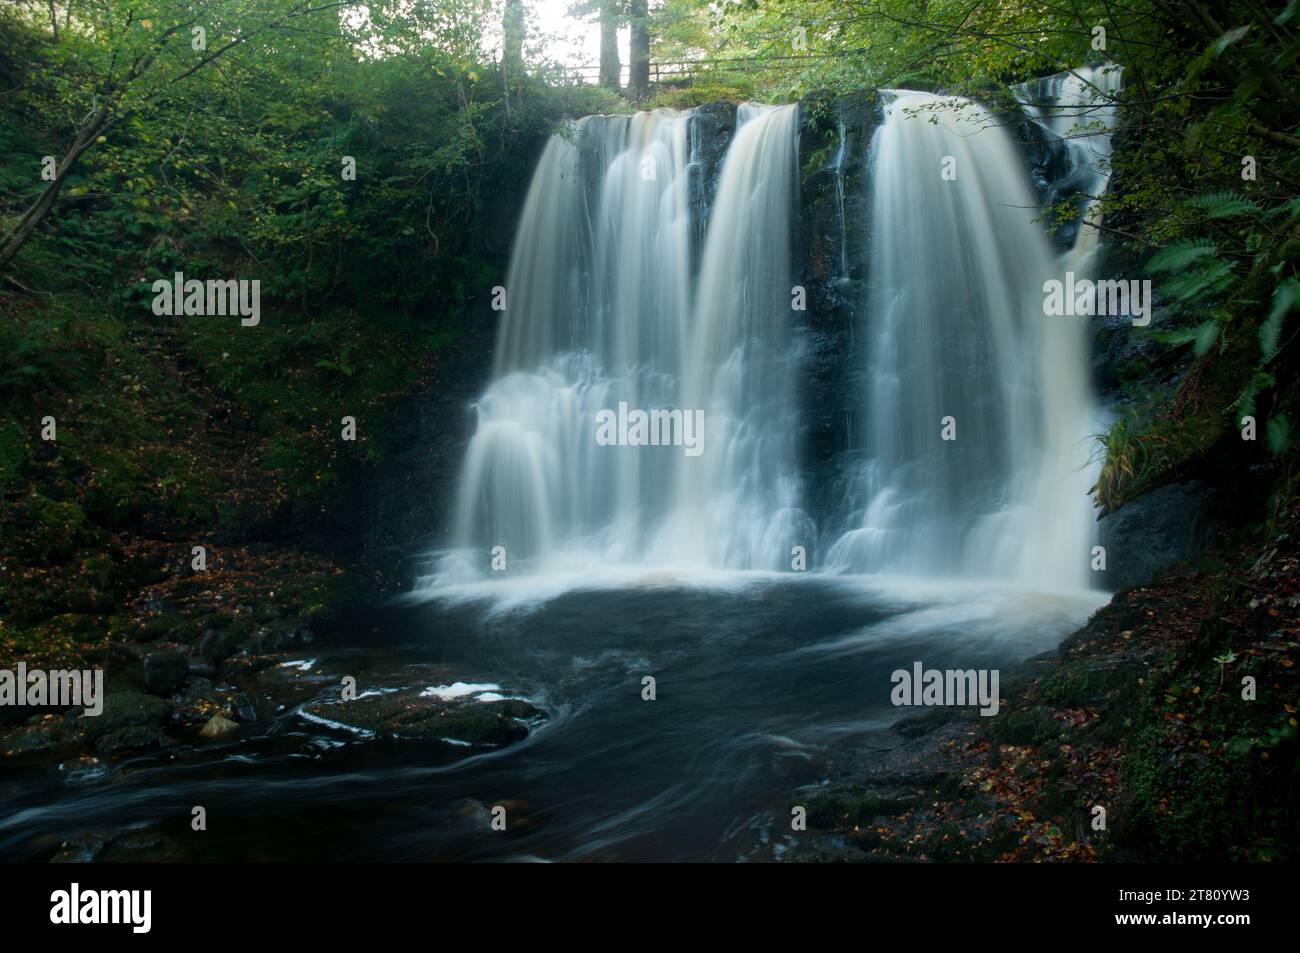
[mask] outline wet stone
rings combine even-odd
[[[521,699],[499,699],[480,701],[472,697],[445,700],[416,687],[395,691],[365,696],[349,702],[314,702],[303,707],[307,714],[350,729],[405,740],[435,741],[455,746],[500,747],[515,743],[527,737],[531,726],[546,718],[546,712]]]

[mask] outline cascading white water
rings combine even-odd
[[[797,186],[797,108],[746,104],[738,112],[736,133],[723,167],[703,253],[690,347],[683,366],[682,407],[704,410],[706,452],[679,468],[673,507],[658,544],[655,561],[676,565],[774,569],[785,565],[792,544],[808,538],[807,522],[799,508],[801,495],[797,464],[798,404],[794,384],[799,355],[791,337],[791,225]]]
[[[1089,380],[1086,327],[1080,319],[1044,316],[1043,285],[1058,266],[1043,228],[1035,222],[1038,204],[1016,146],[989,111],[967,100],[905,91],[885,91],[885,121],[873,137],[870,296],[866,322],[871,384],[865,403],[864,466],[855,492],[860,522],[835,542],[827,563],[840,571],[973,576],[1056,590],[1088,587],[1092,523],[1088,497],[1089,435],[1096,421]]]
[[[798,193],[797,108],[742,105],[706,223],[701,209],[697,128],[690,113],[661,110],[629,117],[589,117],[548,144],[529,191],[513,251],[493,379],[480,401],[457,500],[456,542],[476,574],[486,566],[488,547],[504,546],[515,569],[568,572],[596,565],[705,569],[788,569],[791,547],[812,541],[817,531],[803,511],[798,374],[803,352],[791,324],[792,228]],[[1090,434],[1098,424],[1090,388],[1086,324],[1081,319],[1044,316],[1043,282],[1067,267],[1088,268],[1097,229],[1085,226],[1063,257],[1051,249],[1019,149],[988,111],[964,99],[886,90],[884,119],[871,144],[870,298],[862,328],[869,364],[859,478],[851,490],[854,514],[826,557],[830,571],[990,578],[1041,590],[1086,589],[1093,526],[1088,498]],[[1105,190],[1117,74],[1091,68],[1017,89],[1030,115],[1069,152],[1071,188],[1088,197]],[[598,414],[620,406],[703,412],[703,453],[691,457],[676,446],[602,446],[596,439]],[[956,440],[941,439],[947,417],[955,420]],[[1084,217],[1095,223],[1095,199]]]
[[[503,545],[510,557],[536,569],[574,569],[586,563],[735,568],[773,567],[780,562],[799,523],[790,317],[790,234],[797,179],[797,108],[746,106],[724,163],[702,256],[698,293],[692,296],[691,114],[666,110],[626,117],[590,117],[578,123],[572,140],[552,138],[531,184],[513,250],[493,381],[476,406],[477,428],[469,447],[457,505],[457,540],[466,553]],[[596,440],[598,414],[625,405],[630,409],[704,411],[703,453],[690,457],[681,446],[604,446]]]
[[[1089,267],[1100,240],[1100,231],[1087,223],[1097,222],[1100,206],[1099,200],[1110,179],[1111,135],[1118,122],[1118,108],[1115,97],[1122,85],[1122,66],[1105,62],[1045,77],[1013,87],[1013,93],[1050,139],[1064,146],[1070,168],[1053,183],[1053,192],[1076,191],[1084,198],[1080,227],[1065,264],[1076,270]]]

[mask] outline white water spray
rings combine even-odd
[[[665,110],[628,117],[591,117],[577,124],[573,141],[553,137],[534,176],[512,254],[494,378],[475,408],[479,422],[468,451],[457,504],[457,539],[464,552],[483,554],[496,545],[534,570],[577,568],[585,563],[745,569],[780,565],[800,518],[794,435],[797,425],[790,326],[790,237],[797,182],[797,108],[745,106],[723,167],[694,295],[691,288],[691,114]],[[668,447],[601,446],[595,439],[597,414],[624,404],[638,410],[704,411],[704,450],[697,458]]]
[[[993,115],[970,100],[903,91],[885,91],[885,121],[873,139],[870,298],[866,322],[871,382],[865,405],[865,463],[857,486],[858,526],[839,537],[827,559],[832,568],[847,571],[969,576],[1050,590],[1087,589],[1094,529],[1090,501],[1090,437],[1097,420],[1089,379],[1088,333],[1082,320],[1044,317],[1042,286],[1059,265],[1043,228],[1035,220],[1039,208],[1017,147]],[[1088,237],[1066,256],[1077,265]]]
[[[513,572],[570,573],[604,567],[687,569],[698,579],[722,570],[788,570],[791,546],[811,543],[817,531],[803,510],[798,374],[803,352],[792,324],[793,225],[798,193],[797,109],[741,106],[707,221],[699,197],[699,135],[691,114],[664,110],[627,117],[590,117],[549,143],[532,182],[513,250],[493,381],[475,407],[478,424],[467,454],[457,502],[456,541],[465,564],[482,576],[490,547],[504,546]],[[1086,226],[1064,257],[1052,251],[1019,149],[988,111],[967,100],[888,90],[884,122],[871,142],[870,303],[863,323],[870,373],[863,401],[860,473],[850,492],[855,512],[825,559],[830,570],[928,578],[963,576],[1049,591],[1085,589],[1091,582],[1090,435],[1098,424],[1089,382],[1088,335],[1083,320],[1044,316],[1042,282],[1063,267],[1089,268],[1098,230]],[[1073,188],[1092,197],[1106,189],[1113,104],[1096,99],[1119,85],[1111,73],[1084,70],[1079,82],[1052,78],[1018,90],[1030,115],[1069,150]],[[696,458],[671,447],[600,446],[595,437],[597,414],[624,404],[634,409],[704,411],[703,453]],[[940,439],[947,417],[955,419],[956,440]],[[1080,133],[1079,113],[1101,120]],[[1095,199],[1088,199],[1087,221],[1096,222]]]

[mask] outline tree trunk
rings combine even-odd
[[[523,0],[506,0],[503,17],[503,69],[508,79],[516,77],[521,74],[522,58],[522,48],[525,30],[525,21]]]
[[[0,251],[0,269],[5,268],[28,238],[48,215],[52,209],[67,176],[80,156],[85,152],[109,123],[109,111],[102,106],[78,133],[73,143],[57,167],[55,178],[47,183],[39,195],[17,224],[4,239]]]
[[[621,66],[617,34],[620,14],[618,0],[603,0],[600,10],[601,41],[600,54],[599,81],[601,85],[617,91],[621,84]]]
[[[647,4],[647,0],[631,0],[630,7],[631,34],[630,41],[630,81],[629,85],[635,99],[645,98],[649,85],[649,61],[650,39]]]
[[[102,98],[103,103],[78,130],[73,143],[57,167],[55,179],[47,183],[36,200],[27,210],[14,228],[0,240],[0,270],[8,266],[24,243],[52,210],[67,176],[81,155],[104,133],[119,123],[127,114],[121,107],[122,96],[139,78],[147,73],[169,41],[196,21],[192,20],[176,22],[158,34],[149,50],[141,54],[121,78],[111,85],[106,78]],[[227,52],[261,33],[279,28],[292,19],[323,8],[312,6],[314,0],[303,0],[299,6],[246,32],[234,36],[169,79],[167,85],[182,81],[221,57]],[[520,8],[520,42],[522,46],[522,0],[511,0]],[[65,21],[65,35],[69,32]],[[68,1],[69,15],[72,3]]]

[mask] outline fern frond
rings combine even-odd
[[[1300,302],[1300,283],[1294,278],[1288,278],[1279,284],[1274,291],[1272,309],[1260,328],[1259,337],[1260,347],[1265,361],[1270,360],[1277,351],[1284,319],[1288,312]]]
[[[1253,201],[1230,190],[1198,195],[1188,200],[1187,204],[1204,212],[1211,219],[1218,219],[1236,217],[1248,214],[1253,215],[1262,214],[1263,209]]]
[[[1198,260],[1215,254],[1217,247],[1214,242],[1204,239],[1184,239],[1167,246],[1153,256],[1146,266],[1146,272],[1151,274],[1177,271]]]

